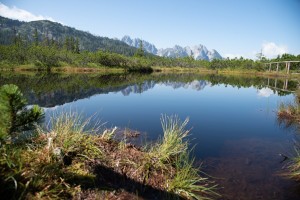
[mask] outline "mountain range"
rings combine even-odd
[[[61,43],[63,43],[67,36],[79,39],[80,49],[81,50],[95,51],[100,50],[122,54],[128,56],[133,56],[139,47],[141,39],[137,38],[130,38],[130,36],[125,36],[120,40],[106,37],[96,36],[88,32],[79,30],[56,22],[45,20],[26,22],[10,19],[0,16],[0,44],[4,45],[11,44],[16,34],[20,35],[25,41],[34,41],[34,32],[37,30],[39,42],[45,40],[45,38],[52,39]],[[144,49],[148,55],[152,54],[158,56],[170,57],[174,58],[191,56],[197,60],[205,60],[222,59],[221,55],[215,50],[210,51],[203,45],[198,45],[190,47],[189,46],[183,47],[176,45],[172,48],[161,49],[157,49],[154,44],[152,44],[142,39]]]
[[[211,51],[207,49],[204,45],[198,44],[200,45],[182,47],[176,44],[173,48],[157,49],[154,44],[152,44],[144,40],[142,40],[138,38],[133,38],[133,39],[126,35],[120,40],[122,41],[129,45],[133,47],[139,48],[140,44],[140,41],[142,41],[143,47],[146,52],[156,55],[166,57],[177,58],[184,57],[188,57],[186,56],[192,57],[196,60],[208,60],[210,61],[214,59],[222,59],[222,57],[216,50],[212,49]]]

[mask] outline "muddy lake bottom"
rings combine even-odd
[[[259,139],[245,139],[243,140],[226,142],[219,158],[213,157],[205,159],[204,163],[206,164],[205,170],[209,175],[214,177],[216,182],[219,186],[218,192],[223,196],[219,199],[243,199],[247,200],[254,199],[268,200],[275,199],[300,199],[300,185],[293,181],[282,178],[284,163],[282,163],[284,158],[277,153],[282,149],[282,145],[276,144],[272,141],[267,141]]]

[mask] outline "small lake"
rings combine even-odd
[[[83,114],[83,116],[96,116],[96,121],[107,122],[105,126],[109,128],[116,126],[121,129],[127,128],[141,132],[145,141],[156,141],[162,134],[160,120],[161,114],[172,115],[177,115],[183,120],[188,116],[190,120],[187,128],[191,130],[191,147],[195,145],[194,150],[197,165],[202,164],[202,170],[211,176],[219,186],[219,192],[224,196],[220,199],[300,199],[300,191],[295,182],[282,178],[279,174],[284,172],[282,168],[286,164],[280,154],[288,154],[292,148],[293,142],[297,137],[295,127],[288,127],[277,120],[276,112],[280,103],[295,101],[293,92],[298,88],[298,81],[281,78],[271,78],[244,76],[228,76],[213,74],[153,74],[147,75],[125,74],[44,74],[0,74],[0,85],[13,83],[19,86],[30,104],[38,104],[46,109],[45,121],[56,112],[73,110]]]

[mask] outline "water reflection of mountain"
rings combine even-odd
[[[126,96],[135,93],[141,93],[151,89],[157,85],[161,85],[171,87],[175,89],[180,88],[186,88],[198,91],[202,90],[208,85],[216,85],[221,84],[230,85],[233,87],[251,87],[253,86],[259,89],[266,87],[270,88],[279,95],[286,95],[292,93],[289,91],[295,91],[298,87],[298,83],[297,81],[282,79],[268,79],[263,77],[237,76],[228,76],[213,74],[152,74],[148,75],[134,74],[114,74],[110,75],[86,74],[36,74],[32,75],[12,73],[8,74],[0,73],[0,86],[4,84],[14,84],[19,86],[24,95],[28,100],[29,104],[37,104],[43,107],[51,107],[64,104],[73,101],[90,97],[97,94],[105,94],[111,92],[120,92]]]
[[[121,90],[121,93],[125,96],[127,96],[131,94],[132,93],[141,93],[153,88],[156,84],[156,82],[154,81],[146,81],[140,84],[134,84],[127,87]]]
[[[180,88],[191,89],[199,91],[205,88],[205,86],[209,85],[210,84],[208,81],[202,80],[194,80],[194,81],[186,83],[182,82],[166,81],[161,82],[149,81],[145,81],[144,83],[140,84],[136,84],[129,86],[122,90],[121,91],[124,96],[127,96],[131,94],[132,93],[141,93],[146,91],[155,87],[156,84],[168,86],[170,86],[175,89]]]
[[[204,89],[207,85],[211,85],[210,82],[209,82],[205,80],[194,80],[194,81],[186,83],[178,82],[169,82],[169,81],[162,84],[168,85],[166,86],[171,86],[175,89],[179,88],[183,87],[181,88],[191,89],[199,91]]]
[[[125,97],[133,93],[142,93],[148,90],[153,88],[157,84],[163,85],[170,86],[175,89],[180,88],[188,88],[193,89],[198,91],[203,89],[206,85],[210,84],[206,81],[200,80],[201,81],[195,80],[194,81],[187,83],[168,81],[162,82],[150,81],[146,81],[142,83],[122,86],[113,87],[97,88],[94,87],[90,88],[79,88],[70,92],[62,89],[40,94],[36,94],[33,90],[24,93],[30,104],[38,104],[44,107],[52,107],[56,105],[60,105],[66,103],[90,97],[97,94],[106,94],[110,92],[121,92]]]

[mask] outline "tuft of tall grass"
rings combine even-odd
[[[115,134],[115,133],[117,129],[117,127],[113,127],[115,128],[108,130],[110,129],[105,129],[102,134],[101,137],[103,140],[107,140],[107,141],[112,139]]]
[[[189,152],[185,152],[179,155],[175,160],[175,165],[176,173],[171,179],[167,181],[167,189],[171,192],[179,195],[187,199],[199,199],[197,200],[212,199],[209,197],[213,195],[218,196],[218,194],[214,192],[215,186],[210,186],[208,183],[208,179],[200,176],[200,169],[193,166],[194,158],[190,158]]]
[[[295,143],[294,150],[294,155],[288,159],[290,159],[290,160],[288,164],[287,163],[287,168],[288,172],[284,173],[284,175],[297,181],[300,181],[300,145],[299,143]]]
[[[278,111],[278,115],[282,114],[289,115],[291,117],[299,117],[298,115],[300,114],[300,110],[299,106],[297,102],[292,102],[294,103],[286,103],[288,104],[281,103],[279,106]]]
[[[214,191],[215,186],[210,186],[210,183],[208,183],[207,178],[200,177],[200,169],[193,167],[194,158],[191,159],[190,153],[188,150],[188,141],[186,138],[190,131],[185,129],[185,128],[189,120],[187,117],[182,123],[178,116],[169,116],[163,115],[161,118],[161,122],[163,130],[163,139],[151,148],[150,152],[152,156],[152,160],[156,160],[155,165],[160,167],[163,169],[168,169],[168,166],[175,166],[175,172],[166,183],[166,188],[169,192],[177,194],[182,197],[186,199],[210,199],[209,196],[213,196],[217,195]]]
[[[51,129],[48,133],[44,133],[43,129],[39,128],[38,132],[43,135],[47,138],[47,144],[46,148],[58,157],[61,156],[80,155],[86,157],[98,157],[102,154],[100,150],[96,145],[98,138],[96,136],[100,129],[100,127],[90,125],[91,117],[84,120],[82,116],[75,112],[65,112],[60,114],[57,116],[55,115],[50,119]]]
[[[279,124],[283,124],[287,127],[293,126],[296,125],[296,127],[299,127],[300,119],[300,112],[299,101],[298,103],[296,98],[294,102],[286,103],[281,103],[278,108],[277,115]]]
[[[0,179],[4,180],[5,181],[1,183],[5,185],[3,189],[9,192],[16,191],[22,189],[22,187],[18,182],[17,178],[21,175],[23,168],[23,161],[21,158],[21,150],[16,148],[11,147],[11,145],[1,145],[0,148]]]
[[[97,142],[103,139],[100,135],[96,135],[99,131],[100,127],[90,125],[91,118],[84,120],[79,114],[72,112],[64,112],[52,117],[50,121],[51,125],[50,130],[46,131],[41,127],[37,127],[36,134],[33,134],[31,138],[24,140],[24,144],[11,143],[9,144],[0,143],[0,183],[2,187],[0,189],[0,194],[6,198],[19,199],[69,199],[81,191],[81,185],[90,185],[94,184],[95,176],[89,169],[86,163],[90,160],[92,161],[97,158],[102,158],[102,153]],[[107,135],[111,136],[115,130],[107,131]]]
[[[188,142],[183,140],[185,139],[189,132],[188,130],[184,130],[189,120],[187,117],[182,123],[178,116],[169,116],[163,115],[161,118],[161,122],[163,130],[163,136],[162,140],[157,143],[158,144],[154,146],[152,150],[153,154],[158,158],[160,162],[163,162],[170,161],[175,158],[182,153],[186,152],[188,148]]]

